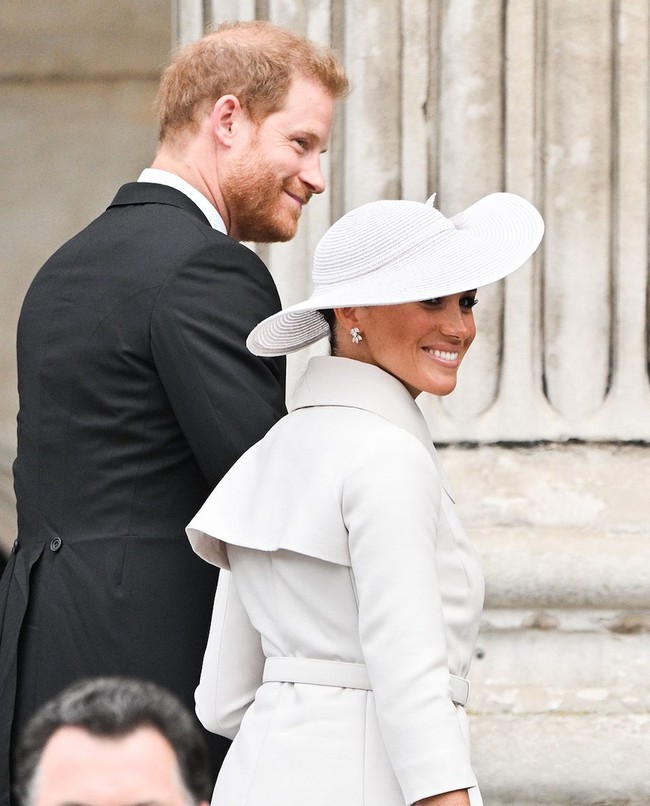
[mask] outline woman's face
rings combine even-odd
[[[476,330],[472,308],[476,302],[476,290],[420,302],[384,306],[361,307],[341,309],[339,336],[339,355],[375,364],[401,381],[414,398],[423,391],[439,396],[447,395],[455,388],[458,368],[475,336]],[[348,328],[358,326],[363,340],[357,344],[352,343]],[[347,331],[341,332],[345,326]]]

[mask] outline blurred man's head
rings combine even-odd
[[[192,806],[209,802],[212,784],[209,774],[206,750],[193,718],[172,694],[151,683],[119,678],[102,678],[76,683],[41,708],[29,722],[19,742],[16,758],[16,793],[22,806]]]

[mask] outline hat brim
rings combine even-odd
[[[449,219],[451,225],[419,238],[418,249],[408,249],[403,258],[393,259],[375,270],[354,279],[315,289],[308,299],[289,307],[266,319],[253,329],[247,340],[248,349],[256,355],[269,356],[287,354],[308,346],[329,334],[329,327],[319,310],[343,307],[393,305],[447,296],[482,287],[505,277],[522,266],[537,249],[544,231],[544,222],[536,208],[522,197],[509,193],[495,193],[482,198],[464,211]]]

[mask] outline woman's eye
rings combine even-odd
[[[459,306],[464,309],[470,309],[479,302],[475,296],[462,296],[458,301]],[[441,307],[448,298],[444,297],[440,297],[421,301],[420,304],[426,307],[431,308]],[[450,303],[456,305],[455,301],[449,300]]]

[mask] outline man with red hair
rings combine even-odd
[[[278,292],[264,263],[240,241],[281,242],[294,236],[303,206],[326,186],[319,162],[329,140],[335,101],[347,93],[346,75],[333,51],[266,22],[228,23],[180,51],[163,74],[158,99],[160,134],[157,156],[138,181],[123,186],[105,212],[62,247],[41,267],[25,297],[18,328],[19,417],[15,482],[19,533],[0,587],[0,806],[9,803],[10,740],[38,707],[80,677],[117,674],[156,681],[192,707],[210,620],[216,573],[195,557],[185,538],[184,526],[228,468],[284,414],[284,365],[281,359],[260,359],[247,351],[244,339],[253,326],[279,308]],[[225,750],[225,741],[211,737],[216,768]]]

